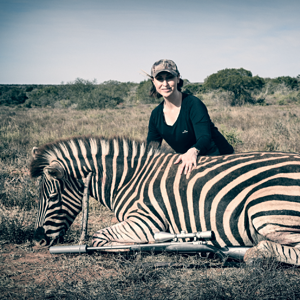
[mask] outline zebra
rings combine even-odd
[[[93,246],[104,246],[134,243],[154,243],[154,233],[162,231],[173,233],[207,231],[214,231],[215,239],[208,242],[216,247],[233,246],[252,246],[243,259],[251,262],[256,256],[270,257],[275,255],[278,261],[291,264],[300,265],[300,155],[296,153],[268,152],[252,152],[218,156],[199,156],[197,166],[188,175],[181,175],[178,166],[174,164],[179,154],[164,151],[151,144],[147,145],[143,142],[121,137],[110,138],[82,136],[56,141],[33,149],[33,157],[30,166],[30,173],[33,178],[41,176],[39,192],[40,196],[34,238],[39,245],[48,246],[62,240],[65,233],[81,210],[83,192],[85,179],[92,172],[89,188],[90,195],[108,208],[113,211],[119,223],[95,232],[92,241]]]

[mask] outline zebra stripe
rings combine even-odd
[[[81,137],[52,143],[44,146],[36,151],[30,168],[33,178],[42,175],[40,191],[41,198],[37,218],[37,230],[42,237],[43,243],[50,243],[64,233],[80,211],[83,191],[83,183],[88,173],[92,172],[90,194],[104,205],[114,211],[119,223],[94,233],[93,245],[99,246],[111,243],[152,242],[154,233],[158,231],[169,231],[176,234],[182,230],[191,232],[213,230],[217,239],[210,243],[216,246],[249,246],[258,244],[255,250],[276,251],[282,261],[290,261],[292,256],[296,264],[299,253],[297,248],[285,248],[300,244],[300,155],[291,153],[278,153],[256,152],[214,157],[199,157],[197,167],[187,176],[180,174],[178,166],[174,164],[179,155],[159,151],[142,143],[118,138],[109,139]],[[260,242],[265,238],[276,245],[283,244],[283,248]]]

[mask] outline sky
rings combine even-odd
[[[224,68],[243,68],[251,71],[254,76],[269,77],[288,76],[295,77],[300,74],[300,0],[146,0],[0,0],[0,84],[56,84],[72,82],[77,78],[88,80],[95,80],[99,83],[110,80],[138,82],[147,79],[141,70],[149,73],[154,62],[163,58],[172,59],[177,65],[182,77],[192,82],[203,82],[206,77]]]

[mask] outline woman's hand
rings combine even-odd
[[[179,163],[181,161],[182,163],[179,168],[180,174],[182,174],[184,169],[184,173],[185,175],[191,172],[193,168],[197,166],[197,156],[199,152],[200,151],[193,147],[191,148],[185,153],[179,156],[177,160],[173,163],[175,164]]]

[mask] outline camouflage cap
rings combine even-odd
[[[151,69],[151,75],[152,77],[156,77],[160,72],[168,72],[175,76],[179,76],[180,74],[175,63],[171,60],[167,59],[162,59],[154,63]]]

